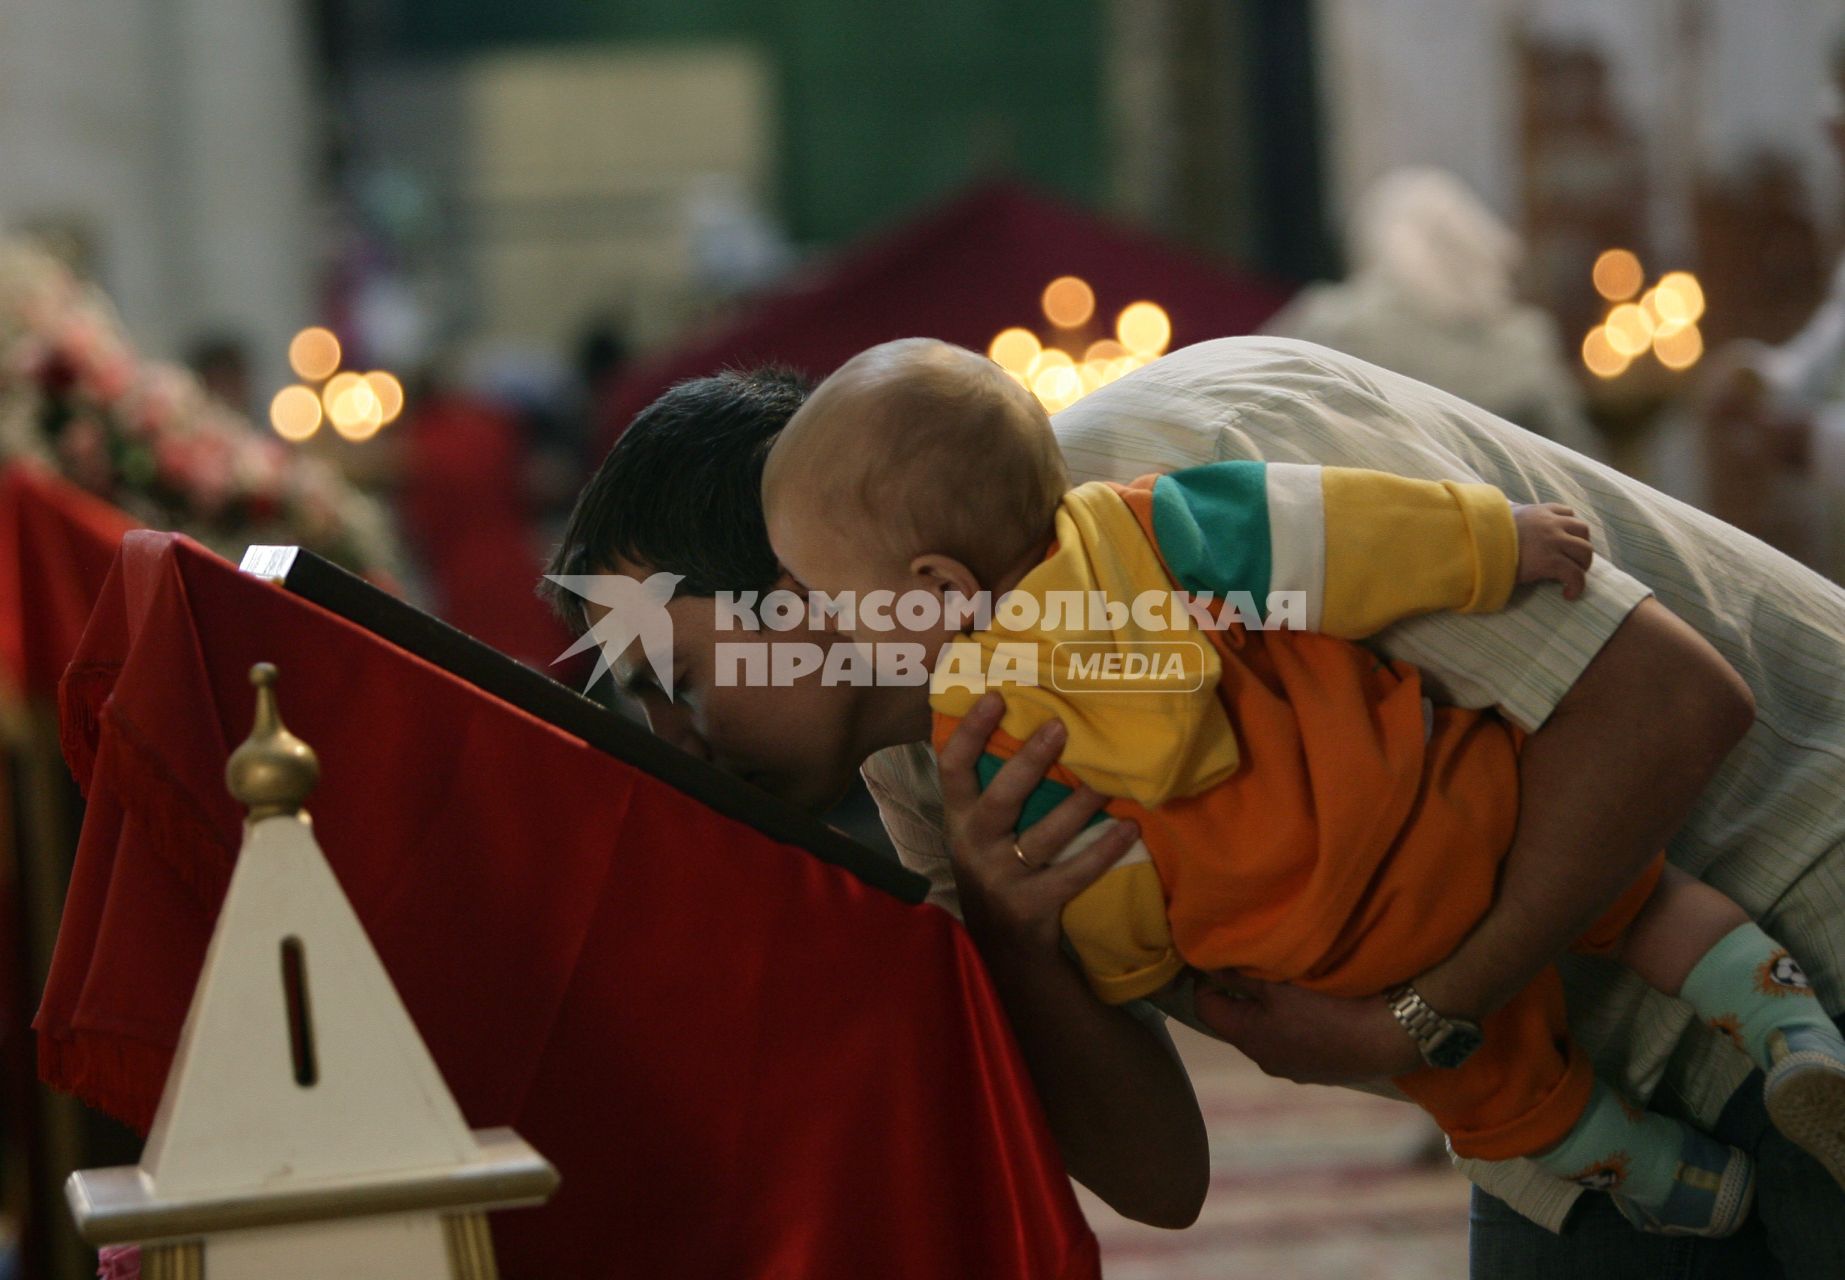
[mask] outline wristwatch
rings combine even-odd
[[[1445,1017],[1427,1004],[1411,985],[1406,983],[1384,992],[1394,1017],[1416,1044],[1425,1062],[1435,1068],[1452,1069],[1461,1066],[1481,1045],[1483,1038],[1479,1025],[1466,1019]]]

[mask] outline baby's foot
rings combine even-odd
[[[1801,1027],[1772,1032],[1767,1043],[1772,1062],[1764,1086],[1765,1107],[1777,1130],[1825,1166],[1835,1181],[1845,1188],[1845,1059],[1839,1055],[1840,1038]]]
[[[1622,1192],[1609,1193],[1617,1208],[1638,1229],[1659,1234],[1717,1238],[1732,1234],[1744,1223],[1752,1207],[1755,1179],[1753,1163],[1746,1154],[1700,1132],[1685,1129],[1674,1182],[1662,1202],[1645,1202]]]

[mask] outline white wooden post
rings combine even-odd
[[[312,750],[281,726],[274,695],[275,668],[261,663],[250,673],[257,690],[256,724],[226,766],[230,789],[250,809],[243,844],[140,1165],[72,1173],[66,1192],[80,1231],[91,1244],[140,1243],[144,1280],[485,1280],[496,1275],[485,1210],[544,1201],[558,1184],[556,1170],[509,1129],[470,1131],[316,843],[303,803],[319,772]]]

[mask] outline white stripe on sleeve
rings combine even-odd
[[[1266,467],[1271,560],[1270,592],[1294,591],[1303,593],[1306,601],[1304,630],[1317,631],[1321,627],[1325,590],[1326,547],[1322,468],[1316,465],[1269,462]],[[1258,602],[1265,614],[1270,610],[1267,602]]]

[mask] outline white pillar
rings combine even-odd
[[[172,338],[183,343],[208,331],[227,331],[247,340],[253,368],[253,393],[260,398],[287,376],[285,350],[292,332],[314,319],[313,230],[319,123],[311,85],[303,6],[288,0],[154,0],[162,30],[155,43],[167,167],[164,204],[173,304],[184,328]]]

